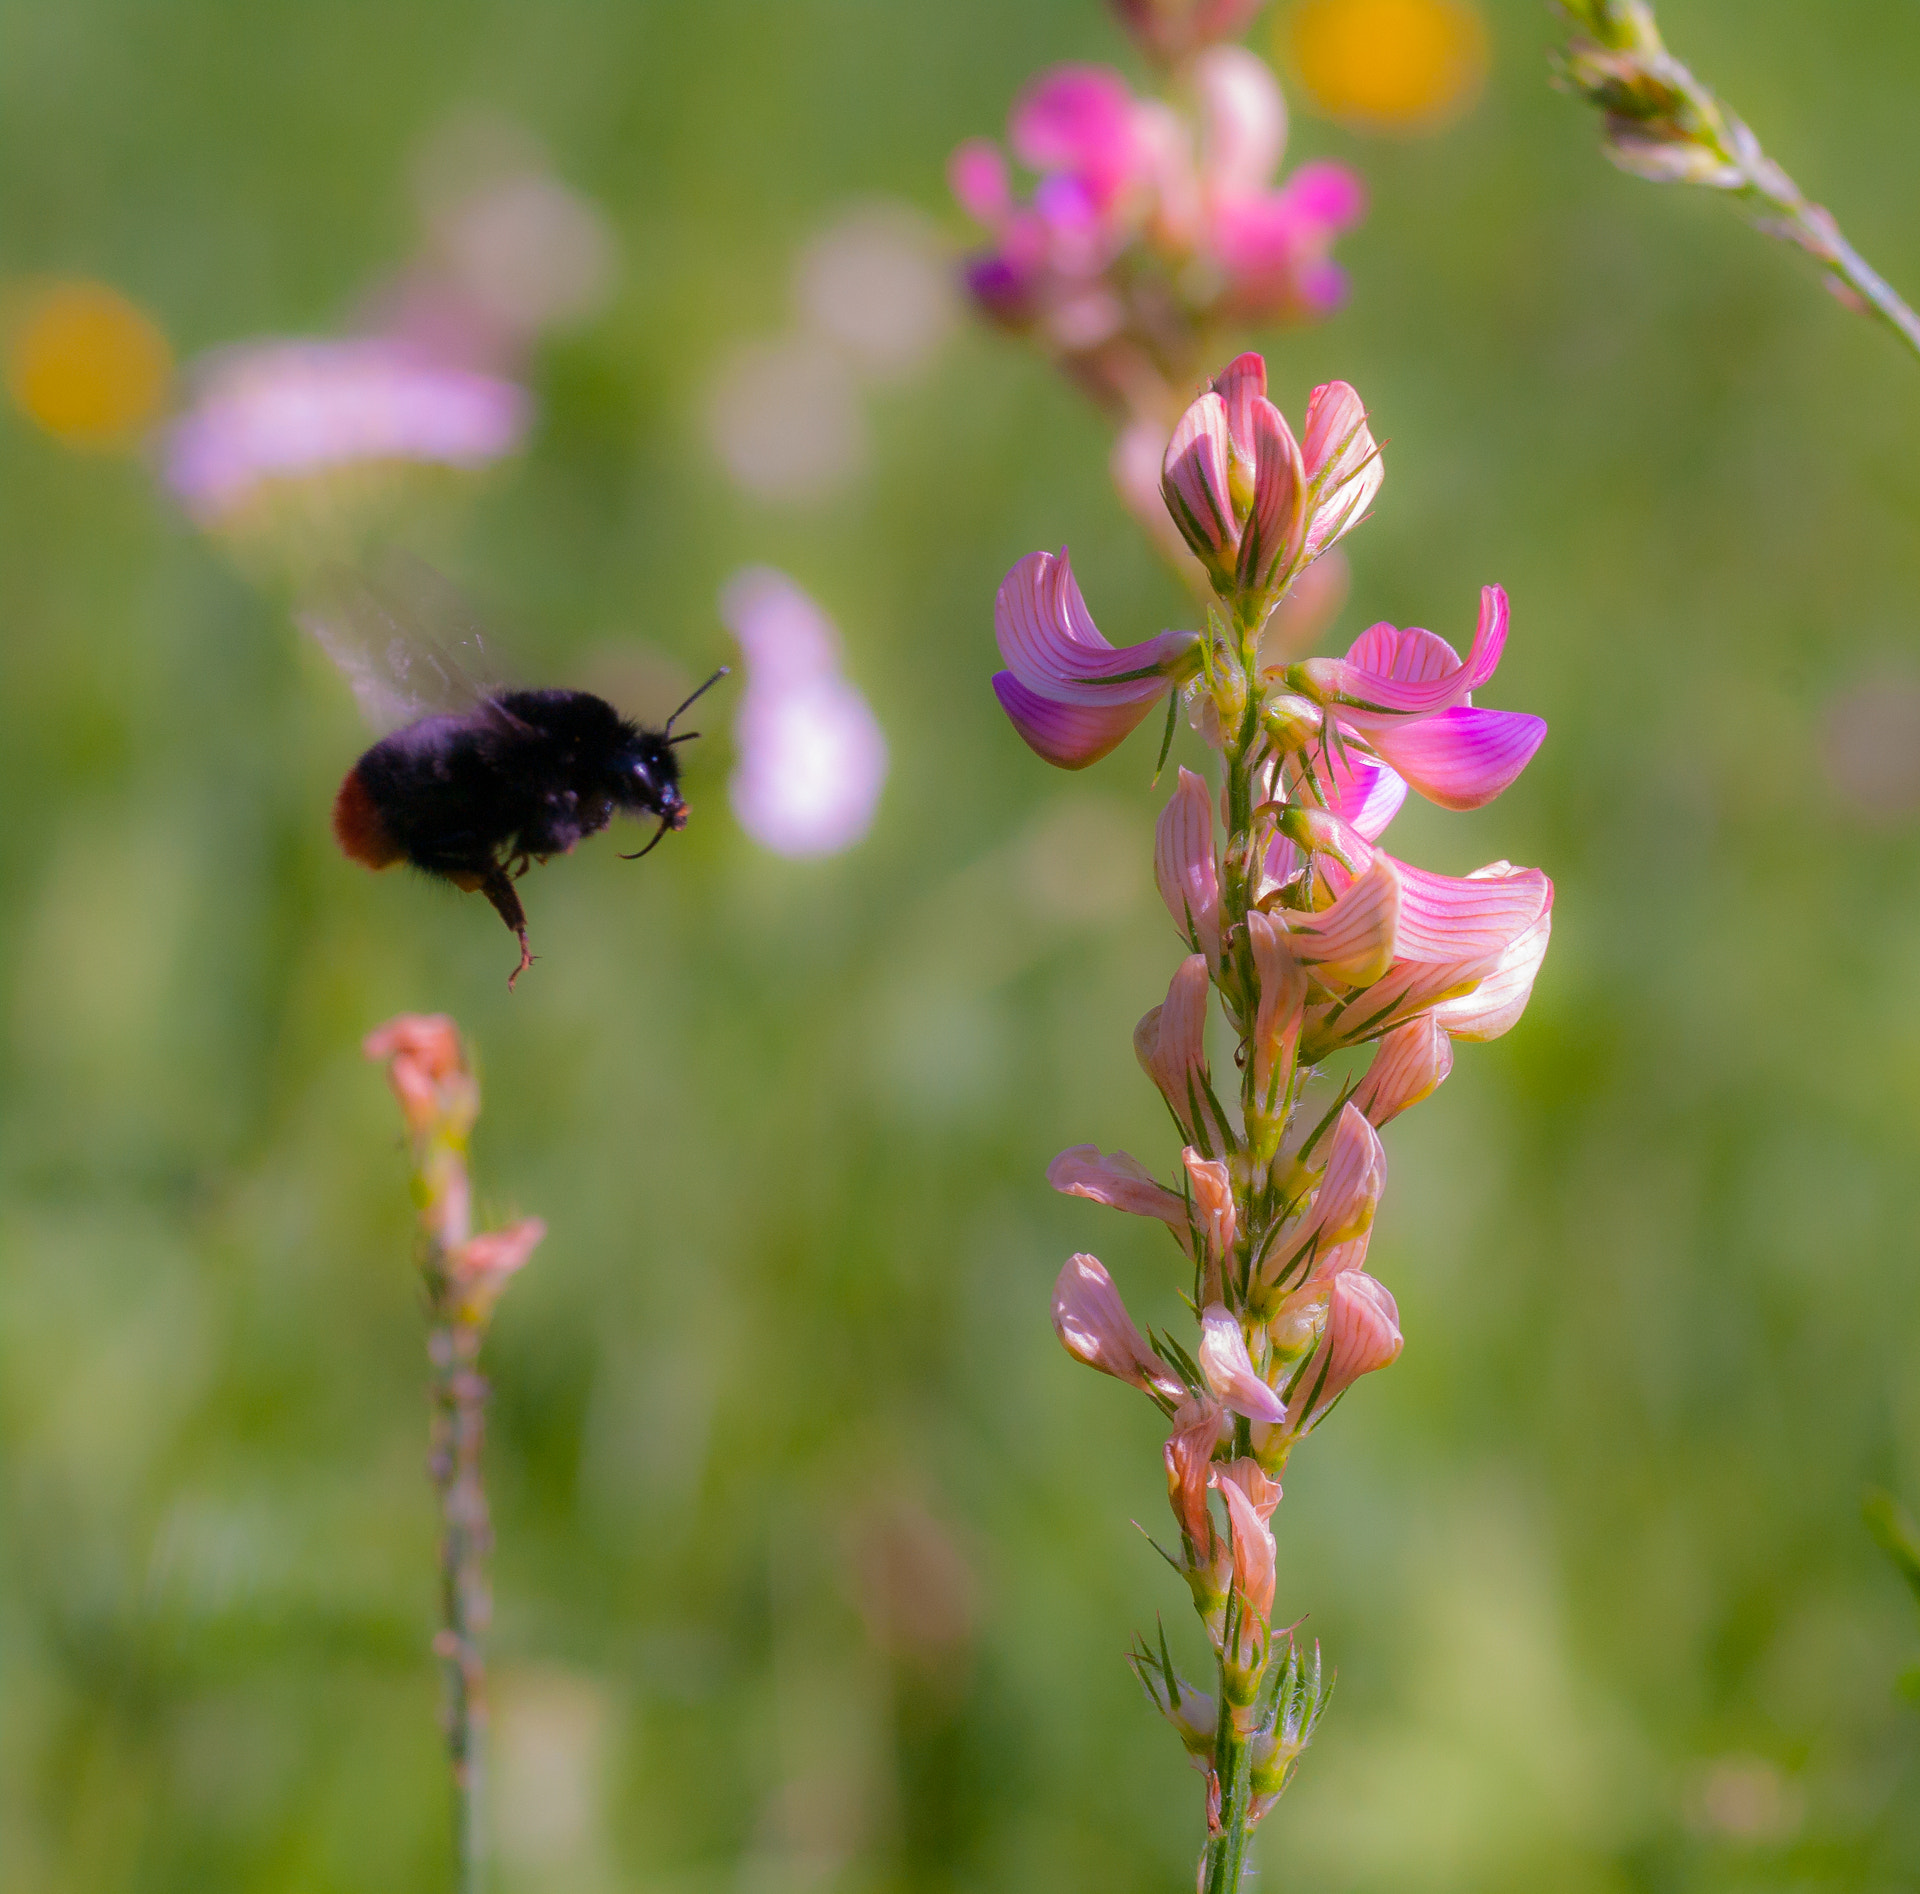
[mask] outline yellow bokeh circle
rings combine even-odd
[[[144,311],[111,286],[84,280],[62,280],[36,286],[8,326],[4,354],[6,386],[16,407],[45,431],[71,446],[110,448],[130,444],[160,415],[166,403],[172,369],[171,351],[163,333]]]
[[[1277,27],[1285,53],[1306,96],[1323,112],[1365,130],[1416,132],[1434,129],[1458,117],[1474,102],[1486,77],[1489,40],[1483,19],[1471,0],[1299,0]]]

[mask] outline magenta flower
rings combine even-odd
[[[1007,669],[993,677],[994,692],[1023,738],[1043,759],[1065,768],[1082,768],[1107,754],[1144,719],[1160,696],[1198,669],[1200,634],[1170,630],[1135,646],[1115,649],[1094,626],[1063,549],[1059,556],[1037,551],[1020,560],[1003,581],[995,602],[995,635]]]
[[[530,403],[523,389],[503,379],[441,365],[381,338],[271,342],[227,350],[205,364],[195,401],[167,436],[164,477],[190,513],[204,525],[218,524],[267,481],[299,479],[350,467],[386,462],[435,463],[469,469],[487,465],[518,448],[529,424]]]

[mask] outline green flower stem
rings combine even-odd
[[[440,1574],[441,1625],[433,1647],[442,1664],[445,1696],[444,1718],[454,1792],[454,1834],[457,1894],[479,1894],[484,1882],[487,1715],[481,1637],[491,1612],[484,1560],[492,1544],[488,1508],[480,1471],[487,1387],[476,1366],[482,1334],[474,1323],[437,1318],[429,1333],[432,1416],[430,1471],[441,1509]]]
[[[1751,130],[1665,48],[1652,8],[1645,0],[1562,0],[1563,9],[1582,31],[1558,65],[1563,82],[1607,113],[1609,152],[1621,167],[1656,181],[1689,182],[1730,193],[1762,230],[1798,245],[1821,265],[1845,302],[1878,319],[1920,357],[1920,318],[1845,238],[1829,211],[1807,199],[1793,179],[1765,153]]]

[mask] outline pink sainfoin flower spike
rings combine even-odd
[[[1198,668],[1200,634],[1170,630],[1138,645],[1115,650],[1094,626],[1064,550],[1057,556],[1037,551],[1019,562],[1003,582],[995,604],[996,639],[1007,668],[992,679],[997,697],[1024,739],[1046,760],[1067,768],[1082,768],[1104,756],[1139,724],[1163,695]]]
[[[1342,657],[1270,662],[1264,635],[1294,584],[1364,519],[1382,491],[1381,458],[1359,395],[1338,381],[1314,390],[1299,437],[1269,396],[1264,362],[1249,354],[1226,365],[1187,407],[1160,462],[1166,513],[1218,597],[1206,627],[1115,653],[1091,629],[1063,561],[1033,554],[1001,588],[1001,647],[1028,698],[1008,704],[1021,735],[1052,760],[1077,766],[1109,750],[1163,690],[1191,685],[1194,724],[1218,755],[1219,784],[1184,768],[1155,827],[1152,874],[1185,950],[1162,1002],[1139,1021],[1134,1049],[1178,1124],[1182,1188],[1175,1192],[1131,1158],[1074,1146],[1048,1172],[1055,1187],[1158,1219],[1175,1238],[1199,1335],[1148,1349],[1097,1263],[1075,1256],[1056,1290],[1056,1325],[1074,1354],[1151,1393],[1173,1422],[1162,1451],[1181,1546],[1167,1555],[1186,1582],[1218,1667],[1217,1689],[1199,1692],[1176,1676],[1166,1650],[1136,1649],[1135,1670],[1208,1781],[1204,1888],[1236,1891],[1249,1833],[1280,1794],[1325,1701],[1319,1661],[1274,1627],[1276,1548],[1272,1530],[1287,1461],[1360,1378],[1394,1363],[1404,1340],[1393,1294],[1365,1268],[1389,1173],[1381,1128],[1438,1090],[1460,1044],[1508,1031],[1526,1007],[1551,935],[1553,885],[1541,871],[1497,861],[1467,877],[1440,875],[1390,854],[1381,841],[1410,788],[1444,808],[1478,808],[1513,782],[1545,735],[1540,719],[1474,703],[1495,674],[1509,628],[1506,595],[1490,586],[1466,656],[1428,631],[1376,625]],[[1283,128],[1257,74],[1233,49],[1213,48],[1193,61],[1207,98],[1206,190],[1187,207],[1201,229],[1210,204],[1261,188]],[[1317,1068],[1346,1047],[1372,1056],[1337,1092]],[[1236,1043],[1232,1063],[1208,1055],[1213,995]]]

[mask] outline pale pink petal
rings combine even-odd
[[[1430,962],[1451,962],[1503,955],[1540,916],[1551,901],[1551,881],[1538,869],[1510,869],[1455,878],[1394,862],[1402,894],[1394,949],[1396,958]]]
[[[1248,934],[1259,990],[1253,1039],[1255,1085],[1262,1098],[1272,1098],[1277,1076],[1283,1084],[1290,1075],[1303,1018],[1307,988],[1305,973],[1289,949],[1287,931],[1269,914],[1256,910],[1247,915]]]
[[[1342,719],[1369,733],[1386,717],[1432,716],[1463,703],[1494,674],[1507,637],[1510,613],[1504,591],[1498,586],[1483,587],[1480,614],[1474,641],[1465,663],[1436,675],[1437,654],[1451,649],[1430,634],[1396,633],[1391,626],[1376,626],[1359,640],[1346,659],[1309,659],[1289,672],[1289,681],[1321,701],[1338,705]],[[1379,668],[1379,655],[1390,645],[1395,655],[1390,669]],[[1407,669],[1419,672],[1414,676],[1398,675]]]
[[[1205,954],[1210,966],[1218,967],[1220,951],[1220,891],[1213,845],[1212,799],[1204,780],[1182,766],[1177,786],[1156,824],[1154,869],[1156,884],[1175,925],[1189,945]]]
[[[1254,1623],[1263,1627],[1272,1611],[1275,1579],[1275,1546],[1272,1534],[1253,1503],[1239,1483],[1217,1471],[1212,1479],[1227,1505],[1232,1542],[1235,1584]]]
[[[1211,1391],[1230,1410],[1258,1423],[1277,1424],[1285,1419],[1284,1404],[1253,1368],[1239,1319],[1218,1302],[1207,1307],[1202,1316],[1202,1337],[1196,1359]]]
[[[1217,1295],[1227,1258],[1231,1255],[1237,1236],[1237,1215],[1230,1174],[1224,1161],[1203,1159],[1191,1146],[1183,1148],[1182,1160],[1190,1182],[1194,1220],[1203,1239],[1206,1282],[1209,1295]]]
[[[1305,551],[1315,558],[1364,518],[1384,479],[1381,454],[1367,425],[1366,409],[1354,388],[1341,381],[1315,388],[1309,403],[1302,449],[1309,490]]]
[[[1266,187],[1279,163],[1287,133],[1286,106],[1269,65],[1246,48],[1233,45],[1212,46],[1192,63],[1191,74],[1200,125],[1200,160],[1205,187],[1214,193],[1240,194]]]
[[[1077,1360],[1173,1403],[1186,1399],[1186,1388],[1151,1348],[1132,1321],[1111,1278],[1095,1257],[1078,1253],[1068,1260],[1056,1283],[1053,1302],[1053,1323],[1064,1346]]]
[[[1256,404],[1267,399],[1267,373],[1264,358],[1256,352],[1248,351],[1235,358],[1210,384],[1223,402],[1234,452],[1250,472],[1254,463],[1254,413]]]
[[[1453,1061],[1451,1041],[1434,1014],[1430,1014],[1394,1029],[1381,1040],[1372,1061],[1351,1102],[1377,1128],[1384,1127],[1393,1117],[1428,1097],[1448,1077]]]
[[[1452,811],[1479,808],[1496,797],[1517,778],[1539,747],[1548,729],[1544,720],[1531,714],[1461,706],[1432,717],[1391,724],[1383,720],[1371,732],[1371,743],[1399,775],[1428,800]]]
[[[1386,1179],[1386,1155],[1376,1130],[1351,1101],[1342,1108],[1325,1149],[1323,1174],[1308,1206],[1282,1240],[1274,1245],[1262,1266],[1261,1277],[1270,1284],[1286,1282],[1301,1273],[1310,1281],[1355,1260],[1340,1253],[1369,1232]]]
[[[1393,1364],[1403,1349],[1395,1299],[1377,1280],[1358,1270],[1348,1270],[1331,1278],[1325,1329],[1321,1343],[1295,1384],[1297,1403],[1308,1410],[1294,1422],[1301,1432],[1311,1427],[1350,1385],[1361,1376]]]
[[[1230,1482],[1239,1487],[1263,1522],[1269,1522],[1283,1495],[1281,1484],[1267,1473],[1255,1458],[1239,1457],[1220,1467],[1217,1476],[1220,1483]]]
[[[1009,671],[995,673],[991,684],[1001,705],[1020,736],[1041,758],[1062,768],[1082,769],[1108,755],[1154,710],[1153,700],[1121,700],[1099,705],[1065,703],[1030,690]]]
[[[995,630],[1001,655],[1015,678],[1030,692],[1060,703],[1105,708],[1121,702],[1140,704],[1159,698],[1171,680],[1192,670],[1200,640],[1198,632],[1168,631],[1135,646],[1116,649],[1100,634],[1087,609],[1064,550],[1057,556],[1043,552],[1030,553],[1010,570],[995,599]]]
[[[1167,509],[1188,545],[1213,574],[1230,571],[1237,552],[1241,531],[1232,502],[1229,481],[1230,446],[1225,405],[1218,394],[1208,389],[1185,409],[1164,452],[1161,486]]]
[[[1306,1063],[1317,1063],[1336,1050],[1376,1038],[1445,1001],[1466,995],[1495,967],[1501,956],[1446,962],[1397,959],[1382,978],[1369,987],[1323,1005],[1309,1005],[1301,1034],[1300,1057]]]
[[[546,1234],[546,1225],[540,1218],[526,1218],[499,1230],[470,1237],[448,1256],[448,1271],[463,1319],[483,1323],[508,1280],[523,1267]]]
[[[1210,987],[1206,957],[1196,954],[1185,959],[1172,977],[1166,1002],[1145,1015],[1134,1032],[1136,1056],[1161,1091],[1192,1143],[1225,1149],[1228,1141],[1209,1101],[1205,1037],[1206,1014]]]
[[[1212,1559],[1215,1533],[1207,1501],[1213,1452],[1231,1429],[1224,1409],[1209,1397],[1191,1397],[1174,1413],[1175,1430],[1164,1448],[1170,1503],[1190,1548],[1203,1562]]]
[[[1380,854],[1327,909],[1311,914],[1280,910],[1275,913],[1288,930],[1288,947],[1295,959],[1325,981],[1364,988],[1381,978],[1391,964],[1401,920],[1401,875],[1390,859]]]
[[[1187,1204],[1181,1195],[1156,1181],[1146,1167],[1122,1150],[1103,1155],[1095,1145],[1085,1144],[1062,1151],[1047,1168],[1047,1181],[1055,1190],[1088,1199],[1128,1212],[1161,1220],[1185,1242],[1188,1231]]]
[[[1535,922],[1511,943],[1495,965],[1471,992],[1437,1005],[1433,1015],[1450,1036],[1476,1042],[1495,1039],[1510,1029],[1524,1012],[1550,940],[1552,891],[1549,883],[1546,903]]]

